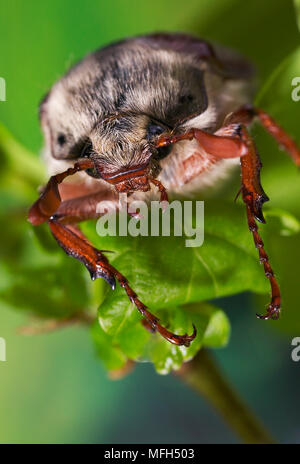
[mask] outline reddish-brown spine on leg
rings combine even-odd
[[[268,199],[261,186],[260,181],[260,175],[261,163],[254,144],[245,127],[241,128],[241,137],[248,146],[248,154],[241,158],[242,186],[242,196],[243,200],[246,205],[248,224],[249,229],[252,233],[255,245],[259,253],[260,262],[263,264],[266,277],[269,279],[271,287],[271,301],[268,307],[266,315],[256,315],[262,319],[276,319],[279,317],[281,305],[281,298],[279,286],[274,276],[269,260],[268,256],[264,249],[264,244],[258,232],[258,228],[255,219],[265,223],[262,211],[262,205]]]

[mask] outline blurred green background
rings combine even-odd
[[[17,333],[18,327],[28,324],[28,314],[16,312],[2,302],[0,306],[0,335],[7,341],[7,363],[0,363],[0,443],[7,443],[148,443],[237,442],[237,438],[205,402],[171,376],[158,376],[150,365],[140,364],[128,378],[115,382],[110,381],[94,354],[92,344],[84,329],[73,327],[52,334],[24,337]],[[38,154],[42,143],[37,117],[38,103],[54,81],[64,73],[70,65],[90,51],[113,40],[136,34],[160,30],[189,31],[234,47],[250,57],[256,63],[262,83],[269,78],[274,70],[300,43],[293,3],[285,0],[246,2],[230,0],[180,2],[175,0],[145,2],[123,1],[76,1],[0,0],[0,76],[7,80],[7,102],[0,102],[0,120],[22,144]],[[228,347],[215,353],[224,370],[273,434],[282,442],[300,442],[299,394],[300,380],[300,363],[293,363],[290,356],[292,336],[300,336],[299,319],[284,318],[281,332],[272,325],[255,319],[256,306],[251,295],[244,294],[218,301],[218,305],[225,309],[232,323],[232,337]],[[262,156],[265,165],[273,167],[272,175],[265,171],[264,180],[275,207],[284,207],[295,214],[299,213],[298,186],[294,188],[290,182],[287,190],[274,187],[274,172],[289,174],[296,184],[298,178],[287,160],[283,160],[274,144],[258,130],[255,139],[266,148]],[[300,310],[297,296],[299,237],[283,239],[274,245],[274,264],[285,261],[285,266],[290,268],[291,262],[286,256],[294,256],[293,273],[288,276],[295,289],[291,296],[291,315]],[[299,125],[300,102],[296,111],[293,106],[293,117],[282,121],[294,135]],[[2,240],[1,247],[6,248],[5,224],[0,232]],[[0,203],[2,209],[8,200],[3,194]],[[2,284],[6,275],[1,273]],[[281,97],[274,92],[274,99]],[[284,117],[277,110],[280,120]],[[282,102],[288,106],[294,103]]]

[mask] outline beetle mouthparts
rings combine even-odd
[[[115,185],[116,190],[120,193],[123,193],[137,191],[141,191],[146,192],[150,190],[150,182],[157,187],[160,193],[160,202],[168,202],[168,197],[167,192],[165,188],[161,182],[157,179],[149,178],[145,174],[145,176],[136,177],[131,179],[124,180],[120,182]]]
[[[126,168],[110,173],[101,172],[101,177],[108,182],[112,184],[118,184],[124,181],[134,178],[147,177],[148,163],[147,165],[133,166],[127,169]]]
[[[126,168],[112,173],[101,173],[102,178],[111,184],[115,185],[116,190],[123,193],[133,191],[143,191],[145,192],[150,190],[150,187],[148,175],[148,165],[144,166],[133,166],[127,169]]]
[[[147,165],[137,166],[133,166],[129,169],[123,169],[112,173],[108,173],[102,172],[101,177],[108,182],[114,185],[116,190],[120,193],[125,193],[129,192],[138,191],[146,192],[150,190],[150,183],[154,184],[158,189],[161,195],[160,201],[168,202],[168,197],[167,192],[165,188],[159,180],[155,179],[149,177],[148,172],[148,163]]]
[[[115,188],[118,192],[122,193],[136,191],[141,191],[146,192],[150,190],[149,177],[146,175],[143,176],[135,177],[127,179],[124,180],[124,179],[115,184]]]

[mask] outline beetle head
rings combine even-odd
[[[167,130],[167,128],[154,121],[146,115],[128,113],[130,114],[122,114],[112,115],[106,118],[96,125],[91,133],[87,144],[83,152],[83,156],[89,157],[94,161],[95,169],[88,170],[88,174],[94,177],[103,179],[114,186],[118,192],[149,191],[151,180],[157,176],[160,171],[159,160],[161,156],[155,145],[155,141],[159,135]]]

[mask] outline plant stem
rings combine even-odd
[[[267,444],[274,443],[274,441],[255,416],[231,386],[215,362],[212,356],[203,348],[191,362],[184,364],[182,368],[176,373],[184,382],[206,398],[212,404],[241,439],[244,443],[250,443],[254,444],[263,443]]]
[[[90,326],[95,319],[96,318],[86,312],[79,312],[67,318],[57,319],[44,319],[46,320],[37,319],[30,325],[23,326],[17,331],[22,335],[29,336],[52,332],[57,330],[66,328],[72,325],[84,324]]]

